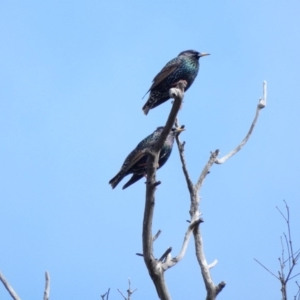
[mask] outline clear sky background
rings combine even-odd
[[[193,181],[197,179],[212,150],[219,149],[224,156],[243,139],[253,119],[258,100],[262,95],[262,81],[268,81],[268,102],[259,119],[250,141],[238,154],[221,166],[215,165],[206,179],[201,194],[201,208],[205,222],[201,225],[208,262],[218,259],[218,263],[211,273],[216,284],[223,280],[228,283],[218,299],[280,299],[280,284],[252,259],[257,258],[276,274],[279,267],[278,258],[281,253],[280,235],[286,230],[285,222],[276,210],[277,205],[284,211],[284,198],[291,208],[291,223],[295,250],[300,247],[300,186],[299,181],[300,79],[300,5],[299,1],[198,1],[194,0],[178,1],[73,1],[13,1],[1,0],[0,5],[0,197],[0,269],[22,299],[42,299],[45,270],[51,273],[51,299],[98,299],[110,287],[112,299],[122,299],[116,288],[125,292],[128,286],[126,279],[131,278],[133,288],[138,288],[132,299],[156,299],[156,293],[142,258],[134,254],[142,251],[142,222],[145,193],[143,180],[123,191],[119,185],[114,191],[107,183],[118,171],[127,155],[137,143],[165,122],[171,106],[169,101],[144,116],[141,109],[146,99],[142,99],[153,78],[168,61],[184,50],[193,49],[212,54],[201,59],[200,73],[186,95],[183,107],[179,114],[180,123],[187,127],[181,137],[186,143],[186,159]],[[162,183],[157,190],[153,230],[162,229],[162,234],[155,243],[155,255],[159,258],[169,245],[173,247],[173,256],[177,255],[181,245],[189,216],[189,196],[182,172],[178,152],[174,146],[171,158],[157,174]],[[191,242],[185,258],[165,274],[172,299],[204,299],[205,290]],[[0,300],[10,299],[9,293],[0,285]],[[297,292],[294,280],[289,286],[290,299]]]

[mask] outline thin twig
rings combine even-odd
[[[183,171],[190,194],[194,192],[193,191],[194,186],[192,181],[189,175],[187,168],[186,161],[184,155],[184,150],[185,142],[181,143],[179,136],[178,134],[176,137],[175,137],[178,148]],[[175,126],[178,127],[179,127],[178,117],[177,119],[176,117]]]
[[[291,273],[292,275],[293,270],[296,265],[297,264],[293,263],[291,268],[290,268],[287,276],[285,280],[285,284],[286,283],[290,280]]]
[[[158,238],[161,233],[161,229],[160,231],[159,229],[155,236],[153,236],[153,242]]]
[[[138,289],[136,289],[132,291],[131,288],[131,282],[129,277],[128,281],[129,287],[127,290],[128,297],[127,297],[118,289],[117,289],[121,295],[122,295],[125,300],[129,300],[131,299],[131,295]]]
[[[279,276],[279,280],[284,283],[284,277],[285,279],[284,270],[284,264],[283,266],[282,261],[280,257],[278,259],[280,266],[280,271],[278,271]]]
[[[285,220],[287,223],[287,220],[285,216],[280,209],[276,206],[276,208]]]
[[[110,287],[107,292],[105,294],[101,295],[102,300],[106,300],[110,299],[109,298]],[[106,295],[106,299],[105,298]]]
[[[256,259],[254,258],[255,261],[259,264],[272,275],[277,279],[279,279],[279,277],[278,277],[266,267]]]
[[[290,225],[290,216],[289,207],[286,202],[287,201],[283,200],[285,202],[287,213],[287,221],[288,231],[289,241],[291,254],[293,262],[294,264],[294,256],[292,242],[291,232]]]
[[[300,298],[300,286],[297,281],[295,282],[298,288],[298,290],[295,296],[294,295],[294,300],[299,300]]]
[[[48,271],[46,271],[45,274],[45,285],[44,296],[44,300],[49,300],[50,290],[50,276]]]
[[[300,272],[296,274],[289,278],[289,280],[291,280],[296,277],[300,275]]]
[[[283,261],[284,265],[286,262],[287,260],[289,264],[289,268],[291,268],[291,256],[290,249],[287,237],[285,233],[283,233],[285,240],[286,246],[288,253],[288,259],[284,260]]]
[[[129,287],[127,291],[128,295],[128,300],[132,299],[131,298],[131,295],[138,289],[136,289],[132,291],[131,288],[131,282],[129,277],[128,279]]]
[[[285,250],[283,239],[282,235],[280,238],[282,250],[281,255],[278,259],[280,265],[280,269],[278,272],[278,277],[275,275],[262,264],[256,260],[259,264],[280,281],[281,285],[281,291],[282,299],[285,300],[287,299],[287,283],[292,279],[300,275],[299,273],[292,275],[297,262],[300,256],[300,248],[295,252],[293,251],[292,238],[290,224],[290,216],[289,207],[286,202],[287,201],[283,200],[285,204],[286,208],[286,216],[276,205],[276,208],[286,222],[288,230],[288,237],[284,232],[283,234],[285,242],[286,247],[288,252],[288,257],[286,260],[284,256]],[[287,275],[285,275],[285,268],[288,261],[289,265],[287,272]],[[297,296],[298,295],[294,296],[294,300],[295,300]]]
[[[162,261],[171,253],[172,249],[172,247],[169,247],[163,254],[159,259],[160,262],[164,262]]]
[[[289,270],[287,275],[286,278],[283,277],[285,285],[287,284],[287,283],[291,278],[291,276],[297,261],[297,259],[295,259],[292,242],[291,230],[290,225],[290,215],[289,206],[288,206],[286,201],[284,200],[283,200],[285,204],[287,216],[286,216],[277,208],[285,220],[287,224],[288,232],[288,239],[285,233],[284,234],[286,242],[289,255],[289,260],[288,258],[289,264]],[[299,257],[297,254],[297,258]],[[282,269],[282,273],[283,275],[283,271]],[[284,269],[284,264],[283,266]],[[284,263],[284,259],[283,262]]]
[[[295,252],[294,253],[294,259],[297,261],[300,255],[300,251],[299,253],[300,249],[299,249]],[[291,260],[291,256],[289,256],[289,257],[285,259],[284,263],[286,263],[290,258]]]
[[[280,262],[281,266],[282,273],[283,273],[284,265],[285,267],[284,260],[284,247],[282,239],[282,237],[280,237],[281,245],[282,249]]]
[[[124,295],[119,289],[117,289],[121,295],[122,295],[125,300],[128,300]]]

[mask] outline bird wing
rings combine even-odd
[[[147,155],[147,152],[144,150],[140,151],[139,151],[135,153],[135,154],[130,161],[126,167],[124,171],[126,172],[128,170],[132,167],[146,155]]]
[[[157,139],[154,140],[149,142],[147,142],[146,148],[142,149],[143,150],[138,151],[134,154],[130,160],[130,161],[126,167],[125,171],[126,171],[132,167],[141,160],[144,156],[148,155],[148,150],[151,150],[151,148],[157,141]]]
[[[171,61],[154,77],[153,82],[150,88],[144,96],[143,98],[144,98],[146,94],[157,86],[165,79],[171,74],[179,67],[180,63],[179,61],[175,62]]]

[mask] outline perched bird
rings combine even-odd
[[[128,155],[123,164],[120,170],[115,177],[112,178],[109,182],[114,189],[124,177],[130,174],[133,174],[129,181],[123,186],[123,190],[140,179],[144,176],[146,176],[147,170],[148,155],[146,151],[151,149],[156,142],[159,138],[162,132],[164,127],[158,127],[155,131],[140,142],[132,152]],[[182,127],[180,128],[172,128],[160,152],[159,160],[158,164],[158,168],[162,167],[166,162],[170,156],[174,142],[174,137],[185,129]]]
[[[158,106],[169,99],[170,99],[169,93],[169,89],[176,86],[177,82],[184,79],[187,83],[185,90],[186,92],[196,77],[198,73],[199,67],[199,58],[210,54],[206,53],[200,53],[196,51],[192,50],[188,50],[182,52],[175,58],[168,62],[164,67],[155,77],[152,85],[146,94],[150,92],[149,98],[143,107],[143,110],[146,116],[148,114],[149,110]]]

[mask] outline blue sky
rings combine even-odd
[[[3,0],[0,4],[0,166],[0,269],[22,299],[41,299],[44,286],[44,271],[49,270],[51,278],[51,299],[98,299],[110,286],[112,299],[121,299],[116,288],[126,291],[128,276],[137,290],[132,299],[155,299],[156,293],[142,259],[134,254],[142,249],[141,235],[145,188],[142,180],[124,191],[119,187],[112,191],[107,182],[117,173],[124,159],[137,143],[165,121],[171,106],[169,101],[153,110],[145,118],[141,109],[145,101],[142,97],[149,88],[154,77],[164,64],[184,50],[193,49],[212,54],[202,59],[199,75],[186,95],[178,120],[187,127],[181,138],[186,142],[186,158],[192,179],[197,179],[212,150],[219,149],[224,155],[242,140],[252,121],[257,103],[262,94],[262,80],[268,80],[268,104],[262,112],[250,141],[243,150],[223,165],[213,167],[201,191],[201,208],[205,222],[201,225],[208,262],[218,259],[219,263],[211,272],[216,284],[222,280],[228,284],[218,299],[237,299],[242,293],[244,299],[275,299],[280,297],[280,284],[252,259],[257,258],[276,273],[279,267],[278,258],[281,252],[280,236],[287,227],[275,207],[279,206],[284,210],[283,198],[290,205],[295,248],[299,249],[300,207],[299,175],[300,163],[298,158],[300,114],[299,53],[300,5],[298,1],[239,1],[200,2],[195,0],[179,1],[26,1],[20,2]],[[158,188],[153,230],[162,229],[162,234],[155,243],[155,253],[158,258],[171,245],[174,257],[178,252],[187,226],[189,198],[177,151],[174,147],[171,159],[157,174],[162,183]],[[166,278],[173,299],[203,298],[205,293],[192,242],[186,256],[177,266],[167,271]],[[0,299],[10,299],[5,289],[0,286]],[[296,286],[292,281],[289,286],[290,298],[295,294]]]

